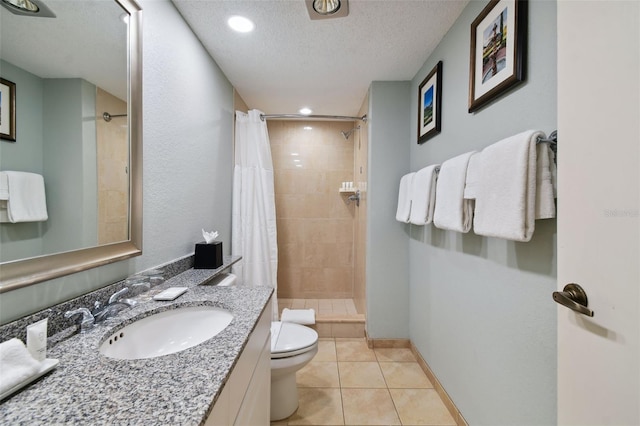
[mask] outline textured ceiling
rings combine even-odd
[[[1,58],[41,78],[82,78],[123,99],[127,100],[127,52],[126,48],[127,26],[119,17],[125,12],[115,2],[100,0],[49,0],[45,3],[56,14],[56,18],[38,18],[15,15],[0,6],[0,48]]]
[[[296,113],[303,105],[312,108],[314,114],[356,115],[372,81],[412,79],[467,4],[469,0],[349,0],[349,16],[341,18],[310,21],[304,0],[172,0],[184,18],[248,105],[268,113]],[[256,29],[250,34],[238,34],[227,28],[226,21],[230,15],[242,15],[256,23]]]

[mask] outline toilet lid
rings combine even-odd
[[[302,350],[314,345],[318,339],[318,335],[316,331],[308,327],[299,324],[277,321],[272,323],[271,330],[271,351],[272,355],[283,355]]]

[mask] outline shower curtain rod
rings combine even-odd
[[[362,117],[350,116],[326,115],[315,115],[293,114],[261,114],[260,116],[261,120],[270,119],[306,119],[329,120],[342,120],[349,121],[360,120],[366,122],[367,120],[367,115],[363,115]]]

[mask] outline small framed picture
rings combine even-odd
[[[469,113],[474,112],[524,80],[525,76],[527,35],[527,0],[491,0],[471,25],[470,64]]]
[[[10,141],[16,142],[16,111],[15,107],[16,103],[15,99],[16,93],[16,86],[13,82],[0,78],[0,138]]]
[[[422,82],[419,87],[418,124],[418,144],[422,144],[432,137],[440,133],[441,129],[441,110],[442,88],[442,61],[439,61]]]

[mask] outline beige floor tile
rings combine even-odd
[[[316,323],[314,327],[318,334],[320,338],[331,338],[333,337],[332,330],[332,324],[328,323]]]
[[[292,309],[304,309],[306,304],[305,299],[292,299],[291,308]]]
[[[341,392],[340,389],[326,388],[298,388],[299,398],[299,405],[298,409],[288,420],[288,425],[344,425],[344,420],[342,408]]]
[[[401,423],[388,390],[386,389],[342,389],[342,394],[345,424],[348,425],[400,425]]]
[[[312,361],[314,362],[319,361],[337,361],[336,348],[334,339],[319,338],[318,343],[318,352],[314,357]]]
[[[403,425],[423,425],[452,426],[457,424],[434,389],[389,389],[394,403]]]
[[[332,312],[333,308],[332,304],[331,299],[318,299],[319,308],[321,311],[325,311]]]
[[[332,325],[332,335],[337,338],[339,337],[356,338],[363,338],[365,334],[364,331],[364,323],[356,323],[352,324],[348,323],[337,323]]]
[[[285,418],[285,420],[273,422],[270,422],[270,426],[288,426],[288,422]]]
[[[378,362],[388,362],[392,361],[399,362],[417,362],[416,358],[410,348],[378,348],[374,349]]]
[[[365,339],[355,339],[353,340],[337,340],[335,344],[336,345],[337,359],[340,361],[376,361],[376,355],[374,351],[368,347]]]
[[[306,387],[336,388],[340,387],[337,364],[336,362],[332,362],[312,361],[296,373],[296,383],[299,388]]]
[[[318,309],[318,300],[316,299],[306,299],[305,302],[305,309],[314,309],[317,313]]]
[[[334,314],[342,314],[346,315],[347,311],[346,306],[344,299],[333,299],[332,302],[332,309]]]
[[[338,362],[338,366],[340,382],[342,388],[387,388],[379,366],[377,362],[360,362]]]
[[[353,301],[353,299],[347,299],[345,300],[345,304],[347,311],[347,313],[350,315],[354,315],[358,314],[357,310]]]
[[[417,362],[380,362],[379,364],[384,376],[386,383],[389,388],[433,388],[433,386]]]

